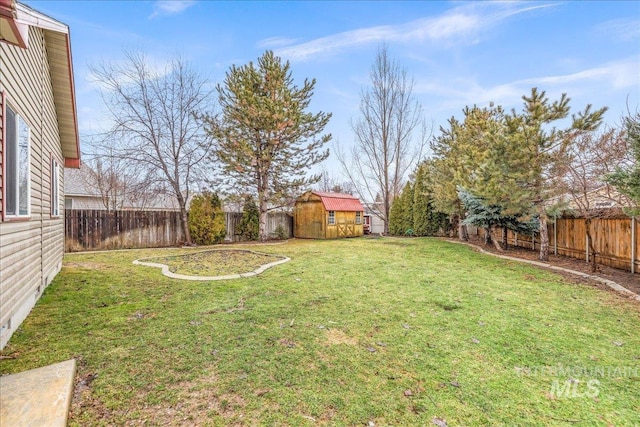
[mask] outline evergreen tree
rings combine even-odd
[[[259,211],[254,198],[250,195],[246,195],[245,198],[243,208],[243,215],[240,223],[238,227],[238,231],[246,240],[253,241],[257,240],[259,236]]]
[[[557,128],[554,124],[568,116],[570,110],[569,103],[570,99],[564,93],[558,101],[550,102],[543,91],[539,92],[537,88],[533,88],[530,96],[523,96],[524,106],[522,113],[513,112],[505,118],[506,133],[501,156],[493,156],[498,163],[495,169],[500,170],[513,184],[506,182],[500,185],[508,186],[509,197],[500,204],[510,212],[521,212],[527,209],[539,219],[540,247],[539,259],[548,261],[549,253],[549,242],[547,229],[548,215],[546,211],[548,200],[556,195],[560,186],[557,181],[561,175],[560,172],[570,160],[566,152],[576,136],[584,132],[595,130],[601,122],[607,108],[591,111],[591,105],[587,106],[584,111],[572,116],[571,125],[566,128]]]
[[[488,141],[486,134],[492,120],[503,112],[499,107],[481,108],[474,106],[463,109],[464,119],[462,123],[453,117],[449,119],[447,128],[441,127],[439,136],[430,144],[435,156],[432,175],[433,203],[437,211],[448,214],[458,227],[459,238],[464,240],[468,238],[464,221],[465,212],[458,196],[457,187],[471,188],[482,167],[479,165],[486,165],[487,147]]]
[[[412,228],[416,236],[424,236],[428,234],[431,197],[430,190],[428,186],[428,166],[425,162],[420,165],[415,175],[415,181],[413,191],[413,210]]]
[[[226,230],[225,215],[221,207],[221,202],[219,198],[215,193],[206,192],[194,197],[191,202],[188,220],[188,226],[194,243],[202,245],[208,245],[220,243],[224,238],[226,234]]]
[[[260,217],[259,222],[259,233],[261,241],[268,239],[267,226],[267,211],[296,195],[301,189],[317,182],[321,176],[306,176],[309,168],[327,158],[330,153],[322,148],[331,138],[331,134],[321,135],[332,114],[321,112],[312,115],[308,110],[316,80],[305,80],[301,88],[294,84],[288,61],[284,62],[268,50],[257,62],[238,67],[234,65],[226,74],[224,85],[218,85],[217,90],[222,111],[218,116],[204,116],[209,132],[218,142],[214,152],[214,166],[218,165],[221,169],[218,180],[213,183],[229,190],[257,194]]]
[[[506,239],[502,241],[502,247],[495,235],[496,228],[500,228],[504,230],[503,236],[506,236],[506,230],[510,230],[521,233],[527,234],[531,234],[535,231],[537,222],[535,220],[525,221],[521,221],[518,216],[504,213],[502,206],[489,203],[485,200],[460,187],[458,189],[459,197],[467,211],[467,215],[464,221],[465,224],[484,228],[486,232],[486,238],[485,243],[493,242],[498,250],[502,250],[506,249]]]
[[[415,181],[413,189],[413,231],[416,236],[433,236],[445,231],[447,227],[447,215],[436,211],[433,200],[432,179],[433,171],[433,162],[430,160],[425,160],[419,167],[415,175]]]
[[[413,186],[411,182],[408,182],[405,186],[400,196],[395,198],[390,210],[390,215],[389,232],[393,235],[413,235]]]

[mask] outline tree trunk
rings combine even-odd
[[[547,226],[548,219],[543,209],[541,209],[539,220],[540,247],[539,259],[542,261],[549,261],[549,240]]]
[[[467,226],[463,223],[464,217],[464,215],[458,215],[458,236],[460,240],[464,241],[468,241],[469,239],[468,231]]]
[[[384,206],[384,213],[383,230],[383,234],[385,235],[389,235],[389,224],[390,208],[390,204],[388,200],[388,195],[387,193],[387,198],[385,199]]]
[[[504,250],[506,251],[508,248],[508,231],[507,227],[503,227],[502,230],[502,245]]]
[[[180,211],[180,215],[181,225],[183,232],[185,240],[184,246],[192,246],[193,244],[190,234],[188,223],[188,214],[186,209],[183,204],[181,204]]]
[[[451,225],[448,231],[449,236],[450,238],[454,238],[457,228],[458,230],[459,217],[456,215],[452,215],[450,218],[450,225]]]
[[[461,222],[463,221],[459,221],[458,226],[458,235],[459,239],[463,241],[467,241],[469,240],[467,227]]]
[[[489,246],[494,239],[492,239],[490,227],[484,227],[484,244],[487,246]]]
[[[269,237],[267,229],[267,225],[268,207],[265,195],[263,193],[259,195],[259,238],[261,242],[269,241]]]
[[[596,258],[597,254],[595,250],[595,246],[594,241],[591,235],[591,222],[592,222],[591,218],[586,218],[585,221],[586,235],[587,237],[590,256],[590,270],[593,274],[597,271],[597,267]]]
[[[504,252],[504,250],[502,246],[501,245],[500,241],[495,234],[496,232],[496,228],[494,227],[490,227],[487,232],[491,233],[490,235],[490,239],[493,243],[495,248],[500,252]]]
[[[188,213],[186,207],[186,201],[181,193],[179,191],[175,194],[180,208],[180,220],[185,242],[184,243],[185,246],[192,246],[193,244],[189,229],[188,222]]]

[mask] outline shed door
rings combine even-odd
[[[312,238],[319,239],[323,238],[323,229],[322,225],[323,225],[322,221],[316,221],[318,220],[311,222],[311,225],[310,230]]]
[[[338,237],[353,237],[355,232],[354,221],[347,220],[343,220],[338,223]]]

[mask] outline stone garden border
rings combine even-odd
[[[244,273],[215,276],[198,276],[179,274],[171,272],[168,266],[164,264],[144,261],[138,259],[133,261],[133,265],[140,265],[159,268],[162,270],[162,274],[170,278],[197,281],[208,281],[227,280],[251,277],[258,275],[270,268],[287,262],[291,260],[289,257],[279,255],[267,254],[244,249],[214,249],[212,250],[196,252],[197,253],[219,251],[240,251],[263,255],[273,256],[281,258],[280,260],[265,264],[253,271]],[[184,255],[191,255],[192,253]]]

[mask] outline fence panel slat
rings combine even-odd
[[[184,236],[180,224],[180,213],[173,211],[118,211],[84,210],[65,210],[65,250],[69,252],[93,250],[179,246],[184,240]],[[293,216],[283,212],[273,212],[268,214],[267,231],[271,238],[275,238],[278,227],[282,226],[285,236],[291,238],[293,234]],[[236,242],[244,239],[236,231],[242,219],[242,213],[232,213],[226,212],[225,219],[227,230],[226,241]]]
[[[590,230],[596,253],[596,259],[597,263],[629,271],[631,270],[632,245],[636,245],[634,264],[640,267],[640,261],[638,253],[640,249],[640,240],[636,236],[636,241],[632,243],[631,228],[631,218],[622,217],[620,218],[597,218],[592,220]],[[586,260],[587,249],[586,228],[586,221],[582,218],[557,218],[556,226],[558,254],[579,259]],[[509,232],[508,237],[510,245],[532,249],[532,237],[518,234],[517,239],[514,233]],[[549,221],[550,252],[552,253],[554,240],[553,235],[553,221]],[[539,238],[536,236],[536,250],[539,250]],[[636,228],[639,222],[636,218]],[[637,267],[635,273],[640,273]]]

